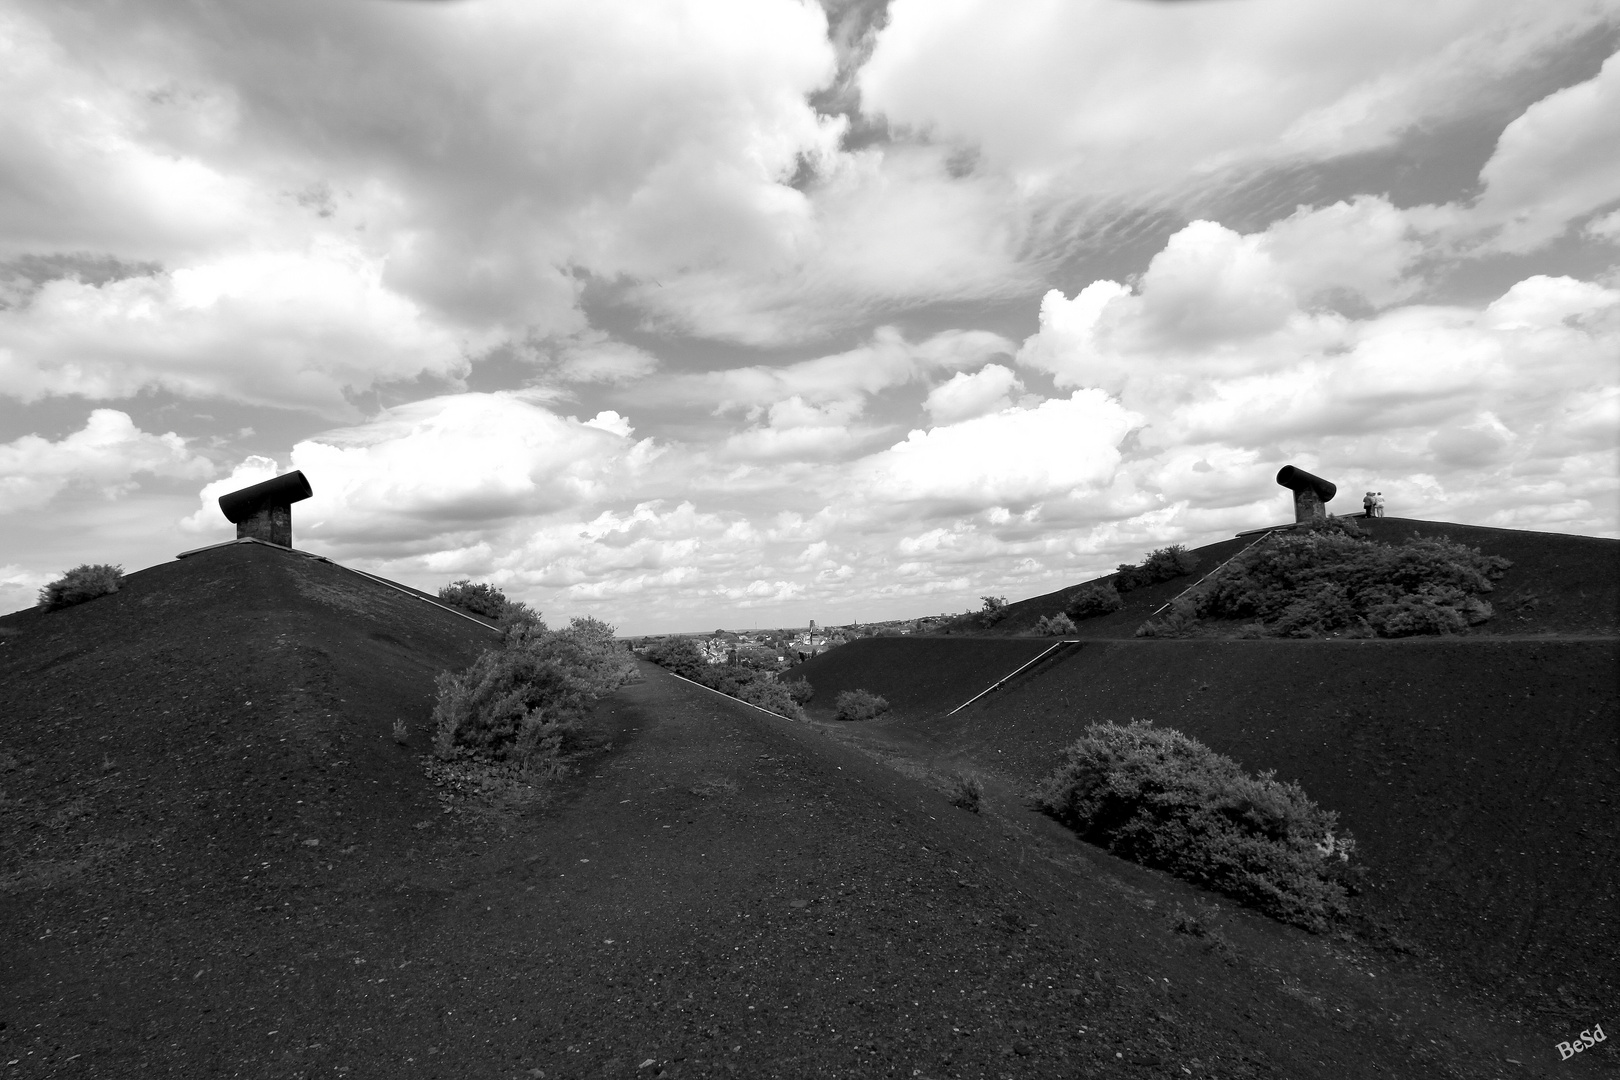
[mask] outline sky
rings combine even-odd
[[[1391,516],[1620,537],[1620,0],[1194,0],[554,0],[216,0],[0,0],[0,490],[0,611],[29,607],[41,585],[84,561],[139,569],[235,535],[216,505],[220,493],[300,468],[316,494],[294,508],[295,546],[428,590],[460,578],[492,582],[556,622],[591,614],[629,634],[887,620],[977,608],[983,595],[1021,599],[1083,581],[1173,542],[1196,546],[1293,516],[1275,471],[1291,463],[1338,483],[1333,512],[1358,512],[1363,490],[1382,490]]]

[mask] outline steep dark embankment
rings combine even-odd
[[[1495,618],[1470,632],[1474,635],[1513,634],[1620,634],[1620,540],[1483,527],[1400,518],[1355,520],[1376,541],[1396,544],[1413,535],[1444,536],[1489,554],[1506,557],[1514,563],[1488,597],[1498,612]],[[1129,637],[1152,612],[1257,539],[1251,536],[1234,538],[1196,549],[1200,562],[1193,575],[1121,594],[1126,604],[1120,612],[1081,621],[1072,636],[1086,638]],[[952,630],[990,636],[1029,634],[1039,618],[1061,613],[1083,583],[1009,605],[1007,617],[989,629]]]
[[[925,637],[862,638],[798,665],[783,675],[784,679],[807,678],[817,691],[807,710],[813,719],[832,720],[838,692],[864,688],[887,699],[896,718],[920,718],[953,709],[1057,644],[1052,638],[992,639]]]
[[[1571,1021],[1599,1002],[1620,1000],[1620,972],[1609,937],[1620,920],[1620,716],[1616,683],[1620,649],[1614,640],[1522,641],[1451,639],[1359,642],[1120,641],[1087,643],[956,715],[901,723],[939,747],[1028,783],[1050,770],[1059,750],[1091,723],[1144,718],[1186,732],[1254,770],[1273,769],[1339,815],[1360,843],[1359,860],[1372,873],[1371,888],[1357,900],[1361,910],[1427,947],[1481,983],[1507,986],[1518,1000],[1573,1006]]]

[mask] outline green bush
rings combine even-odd
[[[1346,891],[1340,879],[1355,843],[1337,829],[1337,816],[1314,805],[1297,785],[1276,782],[1273,771],[1250,776],[1235,762],[1179,732],[1136,720],[1128,725],[1090,725],[1079,740],[1064,750],[1059,766],[1037,789],[1036,804],[1050,815],[1118,855],[1171,873],[1239,900],[1287,922],[1318,932],[1347,914]]]
[[[812,691],[807,681],[778,682],[770,670],[749,663],[709,664],[693,639],[682,637],[666,637],[651,643],[643,650],[643,655],[649,660],[680,676],[785,717],[802,720],[806,718],[795,692],[795,686],[802,686],[801,693],[809,691],[803,700],[808,701]]]
[[[1076,629],[1075,624],[1068,615],[1061,613],[1051,617],[1043,616],[1035,622],[1034,633],[1044,635],[1062,635],[1074,633]]]
[[[475,583],[467,579],[461,579],[441,588],[438,593],[439,599],[445,603],[491,619],[499,619],[506,610],[509,602],[503,592],[495,586],[487,583]]]
[[[839,720],[860,721],[873,719],[887,711],[890,705],[885,699],[864,689],[856,689],[840,692],[835,700],[835,718]]]
[[[1104,580],[1083,585],[1072,596],[1065,610],[1066,615],[1075,622],[1088,618],[1107,614],[1120,610],[1125,604],[1113,581]]]
[[[1191,574],[1198,564],[1198,557],[1187,551],[1183,545],[1173,545],[1156,550],[1149,554],[1140,565],[1121,564],[1117,567],[1112,583],[1118,592],[1124,592]]]
[[[687,637],[671,636],[659,639],[648,644],[643,651],[643,655],[652,662],[683,677],[702,682],[708,666],[707,661],[695,641]]]
[[[551,631],[542,623],[524,623],[509,628],[500,647],[487,650],[463,673],[442,672],[437,681],[438,694],[434,712],[436,756],[446,760],[459,754],[528,766],[543,758],[554,758],[573,749],[580,722],[592,701],[635,678],[632,657],[613,640],[613,627],[592,618],[574,618],[567,629]]]
[[[988,628],[1002,621],[1008,615],[1008,605],[1005,597],[983,596],[981,610],[976,614],[981,625]]]
[[[1412,537],[1397,546],[1375,543],[1346,519],[1332,519],[1322,524],[1275,536],[1239,555],[1193,597],[1196,617],[1238,619],[1261,624],[1271,636],[1312,637],[1338,633],[1392,637],[1457,632],[1491,618],[1492,609],[1482,596],[1512,563],[1443,538]]]
[[[118,591],[123,581],[121,566],[106,564],[83,564],[65,572],[61,577],[43,587],[39,594],[37,605],[42,610],[53,611]]]
[[[814,697],[814,688],[807,679],[785,680],[781,685],[787,690],[792,700],[799,706],[807,705]]]
[[[1185,635],[1197,622],[1197,605],[1191,598],[1181,597],[1169,604],[1159,616],[1149,619],[1137,628],[1134,637],[1173,637]]]

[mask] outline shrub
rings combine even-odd
[[[976,775],[954,772],[946,775],[947,793],[952,805],[975,813],[979,812],[979,805],[982,798],[982,782]]]
[[[890,704],[883,698],[861,688],[840,692],[835,701],[835,718],[840,720],[857,721],[870,720],[886,712]]]
[[[686,637],[665,637],[650,643],[644,650],[645,657],[654,663],[684,677],[701,682],[708,666],[707,661],[695,641]]]
[[[1079,740],[1064,750],[1059,766],[1038,788],[1035,802],[1045,812],[1118,855],[1172,873],[1235,898],[1283,920],[1319,932],[1347,914],[1345,888],[1337,879],[1355,844],[1337,829],[1337,816],[1314,805],[1297,785],[1276,782],[1273,771],[1250,776],[1233,760],[1176,731],[1133,720],[1129,725],[1091,725]]]
[[[1411,538],[1398,545],[1377,544],[1344,518],[1329,521],[1274,537],[1242,553],[1201,589],[1195,601],[1197,616],[1242,619],[1262,624],[1268,634],[1292,637],[1313,637],[1331,633],[1376,634],[1388,637],[1457,632],[1492,617],[1492,608],[1481,597],[1511,564],[1444,538]]]
[[[441,588],[438,593],[439,599],[445,603],[491,619],[499,619],[506,612],[509,602],[501,589],[487,583],[475,583],[467,579],[461,579]]]
[[[1004,619],[1008,613],[1007,608],[1006,597],[985,596],[982,599],[982,607],[978,615],[981,625],[987,627],[995,625]]]
[[[1140,565],[1120,564],[1113,578],[1113,583],[1118,592],[1144,587],[1181,576],[1190,575],[1198,564],[1198,557],[1189,552],[1181,545],[1172,545],[1165,548],[1156,550],[1149,554]]]
[[[1061,635],[1073,633],[1077,630],[1075,624],[1065,613],[1050,617],[1042,616],[1035,625],[1033,632],[1044,635]]]
[[[1136,629],[1134,637],[1171,637],[1182,636],[1189,632],[1197,620],[1197,610],[1195,602],[1183,596],[1172,602],[1159,617],[1148,620]]]
[[[67,571],[59,578],[42,587],[36,606],[46,611],[53,611],[118,591],[123,581],[121,566],[105,564],[84,564]]]
[[[768,670],[742,662],[719,665],[709,665],[693,639],[681,637],[666,637],[648,645],[642,654],[649,660],[680,676],[790,719],[807,719],[796,695],[795,688],[808,700],[813,691],[807,681],[778,682]]]
[[[538,757],[555,757],[571,750],[578,723],[591,702],[634,678],[633,660],[613,640],[613,627],[592,618],[574,618],[567,629],[552,632],[541,623],[517,625],[508,630],[500,647],[487,650],[463,673],[442,672],[437,680],[434,751],[442,760],[461,754],[528,766]]]
[[[1125,604],[1113,581],[1105,581],[1085,584],[1073,594],[1066,608],[1066,615],[1075,622],[1088,618],[1107,614],[1120,610]]]
[[[809,681],[803,678],[795,680],[788,680],[781,684],[788,692],[794,703],[800,706],[806,705],[813,699],[815,691]]]

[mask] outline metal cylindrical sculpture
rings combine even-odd
[[[1325,504],[1335,496],[1337,489],[1335,484],[1291,465],[1280,468],[1276,478],[1277,483],[1293,492],[1296,518],[1296,523],[1327,517]]]
[[[302,472],[296,471],[220,496],[218,502],[226,519],[237,525],[237,539],[257,539],[288,548],[292,546],[290,504],[311,497],[313,490]]]

